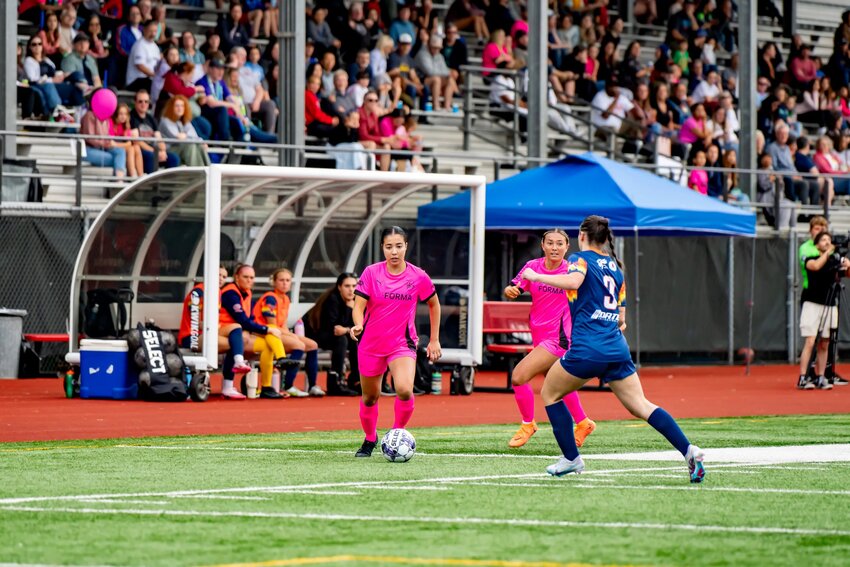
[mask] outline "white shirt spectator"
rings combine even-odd
[[[499,74],[494,77],[491,83],[490,94],[489,98],[491,102],[503,107],[513,108],[516,93],[515,82],[510,76]],[[506,102],[503,98],[503,96],[508,98],[509,102]]]
[[[129,56],[126,77],[126,82],[128,85],[138,79],[148,77],[144,73],[137,68],[136,65],[143,65],[153,71],[161,57],[161,52],[158,46],[152,41],[148,41],[143,37],[134,44]]]
[[[377,77],[387,72],[387,58],[382,51],[376,48],[370,52],[370,64],[372,75],[372,77]]]
[[[591,120],[594,126],[608,128],[618,133],[622,125],[622,120],[630,110],[634,107],[633,103],[621,94],[618,94],[615,106],[607,117],[603,117],[603,113],[615,102],[615,98],[608,95],[605,90],[600,90],[594,97],[591,103]]]
[[[362,86],[358,83],[356,81],[353,85],[349,86],[346,92],[346,96],[350,97],[355,101],[357,108],[362,107],[364,99],[366,94],[369,90],[369,86]]]
[[[692,99],[694,103],[704,103],[707,99],[716,100],[721,93],[720,87],[714,83],[714,85],[710,84],[706,81],[701,81],[694,90],[692,94]]]
[[[244,65],[239,71],[239,85],[242,93],[243,102],[247,105],[251,105],[254,101],[256,97],[256,92],[257,86],[261,86],[260,74]]]

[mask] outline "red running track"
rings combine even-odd
[[[230,401],[213,394],[206,403],[152,403],[129,401],[65,399],[60,379],[27,379],[23,380],[0,380],[0,442],[159,436],[288,432],[358,428],[358,398],[340,398]],[[791,366],[755,366],[748,378],[740,366],[642,368],[641,377],[647,397],[677,417],[721,417],[770,415],[850,413],[850,386],[838,387],[830,391],[799,391],[795,389],[797,369]],[[475,392],[472,396],[418,396],[413,423],[414,427],[509,423],[519,421],[512,394]],[[596,420],[626,419],[630,417],[611,393],[590,390],[580,393],[587,414]],[[476,383],[483,385],[503,385],[505,373],[485,372],[477,376]],[[391,426],[393,398],[382,398],[380,428]],[[544,409],[537,398],[537,418],[546,422]],[[539,391],[543,378],[536,378],[532,385]],[[213,392],[219,391],[219,381],[214,379]],[[443,392],[447,392],[448,381],[445,377]]]

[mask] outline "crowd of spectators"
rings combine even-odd
[[[200,43],[191,30],[171,30],[165,16],[197,20],[203,0],[184,0],[178,5],[153,4],[150,0],[21,0],[18,14],[39,28],[19,53],[19,78],[29,97],[24,112],[64,120],[83,113],[88,95],[102,85],[132,91],[136,98],[129,129],[117,126],[117,116],[103,124],[82,120],[84,132],[120,132],[136,136],[139,105],[149,98],[145,137],[166,136],[198,141],[215,140],[260,143],[277,141],[279,50],[275,39],[277,3],[248,0],[228,4],[218,0],[219,18]],[[453,112],[471,50],[480,53],[494,115],[517,116],[524,128],[528,26],[526,0],[455,0],[440,14],[429,0],[307,1],[304,74],[306,134],[321,143],[359,151],[386,150],[377,160],[381,168],[416,169],[418,161],[396,151],[421,148],[411,111],[425,121],[430,113]],[[734,0],[637,0],[634,7],[637,21],[667,26],[653,59],[643,56],[640,41],[621,42],[625,22],[609,12],[608,0],[548,0],[549,126],[570,133],[576,128],[564,111],[577,102],[591,103],[591,118],[602,136],[614,132],[640,148],[668,147],[671,154],[695,164],[717,167],[737,162],[739,115],[737,15]],[[850,191],[844,180],[817,181],[798,174],[847,172],[850,117],[850,11],[846,11],[837,25],[829,56],[817,57],[800,36],[793,36],[787,49],[771,41],[760,46],[758,57],[758,127],[764,141],[759,150],[770,154],[777,190],[793,202],[816,203]],[[112,159],[117,172],[139,173],[139,154],[145,173],[158,165],[207,163],[210,158],[202,144],[188,150],[183,143],[156,148],[141,138],[129,147],[104,142],[95,153],[104,163]],[[745,198],[737,189],[735,176],[696,176],[690,186],[713,197]],[[357,151],[338,154],[348,168],[365,165]],[[760,13],[777,20],[782,16],[766,2],[760,2]]]

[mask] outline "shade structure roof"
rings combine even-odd
[[[612,228],[625,234],[636,231],[649,235],[704,235],[755,236],[756,215],[682,187],[671,181],[648,172],[589,153],[571,157],[487,185],[486,229],[542,229],[554,227],[576,230],[586,216],[593,214],[608,217]],[[469,226],[469,193],[465,192],[419,207],[417,224],[421,228],[445,228]]]

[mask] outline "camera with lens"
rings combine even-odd
[[[835,253],[840,257],[847,256],[850,251],[850,232],[845,234],[837,234],[832,237],[832,242],[835,249]]]

